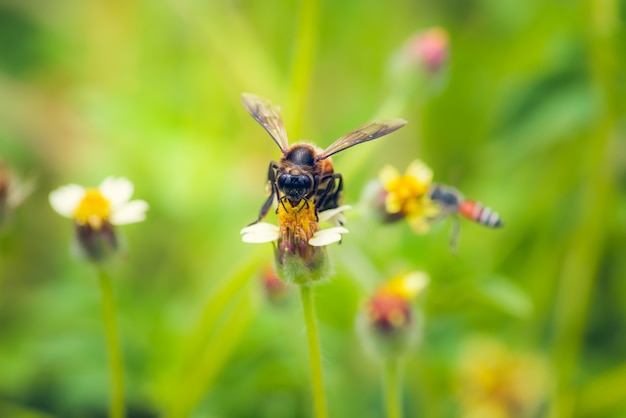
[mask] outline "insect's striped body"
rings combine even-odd
[[[440,212],[432,221],[438,220],[450,215],[460,215],[479,224],[492,228],[499,228],[504,225],[498,213],[478,202],[469,199],[465,199],[460,191],[450,186],[439,184],[432,184],[429,191],[429,197],[439,206]],[[453,252],[456,247],[460,226],[458,220],[455,216],[454,220],[451,241],[451,248]]]
[[[432,184],[429,193],[429,198],[439,205],[441,212],[437,219],[452,214],[458,214],[468,219],[488,227],[495,228],[503,227],[503,223],[498,213],[478,202],[469,199],[465,199],[461,192],[450,186],[439,184]]]
[[[503,223],[498,213],[497,213],[490,208],[485,206],[478,202],[471,200],[462,200],[458,206],[458,213],[467,218],[488,227],[497,228],[503,226]]]

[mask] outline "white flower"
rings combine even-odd
[[[240,232],[244,243],[263,243],[277,241],[280,235],[280,227],[263,221],[243,228]],[[349,232],[345,227],[339,226],[335,226],[329,228],[317,230],[308,241],[308,245],[316,247],[324,246],[341,241],[341,235]],[[340,207],[324,211],[318,214],[318,218],[319,222],[326,222],[335,225],[339,225],[344,223],[345,219],[342,212],[350,208],[350,206],[345,205]]]
[[[242,229],[240,232],[243,242],[248,243],[261,243],[272,242],[277,240],[279,236],[279,226],[265,222],[260,222],[248,226]]]
[[[99,230],[105,222],[114,225],[120,225],[143,221],[148,207],[147,201],[139,200],[130,201],[134,188],[132,183],[124,177],[117,178],[107,177],[98,188],[87,188],[74,184],[67,185],[59,188],[50,193],[49,200],[53,209],[62,216],[73,219],[80,226],[88,225],[94,229]]]

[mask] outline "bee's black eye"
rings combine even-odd
[[[282,174],[278,179],[278,185],[279,189],[286,191],[291,190],[309,190],[312,186],[311,181],[309,177],[305,175],[300,175]]]

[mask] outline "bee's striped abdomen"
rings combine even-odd
[[[460,203],[458,212],[465,217],[486,226],[493,228],[503,227],[503,223],[499,215],[490,208],[485,206],[480,203],[470,200],[466,200]]]

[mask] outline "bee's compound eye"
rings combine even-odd
[[[287,189],[291,190],[298,189],[302,189],[307,190],[312,187],[311,181],[309,177],[305,175],[300,175],[282,174],[278,179],[278,185],[280,189]]]

